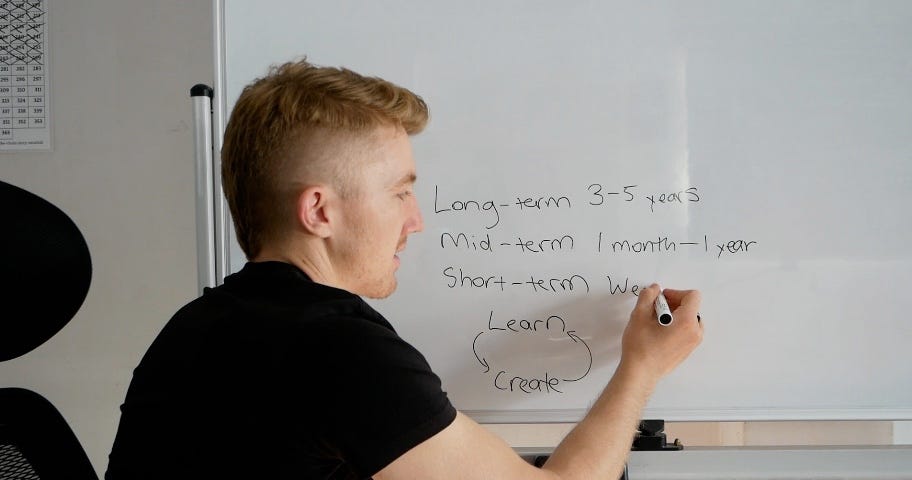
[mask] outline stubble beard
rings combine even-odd
[[[397,288],[397,280],[394,275],[391,280],[384,280],[378,281],[376,286],[365,293],[365,297],[373,299],[384,299],[390,296]]]

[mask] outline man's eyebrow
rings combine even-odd
[[[409,184],[414,184],[418,178],[414,172],[410,172],[403,176],[399,181],[394,184],[394,188],[395,187],[403,186]]]

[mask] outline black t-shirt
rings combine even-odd
[[[294,266],[278,262],[248,263],[243,270],[181,309],[167,324],[137,367],[127,394],[106,475],[107,480],[142,478],[178,478],[363,479],[371,476],[404,453],[448,426],[457,414],[423,356],[395,333],[391,325],[359,297],[346,291],[315,283]]]

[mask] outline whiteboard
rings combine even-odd
[[[340,65],[396,82],[424,96],[433,114],[428,130],[413,139],[419,179],[416,191],[424,215],[425,231],[411,237],[398,276],[400,289],[389,299],[372,302],[428,359],[457,408],[484,422],[578,421],[603,389],[619,360],[620,336],[639,289],[655,281],[665,286],[702,290],[705,342],[680,368],[660,383],[643,417],[678,420],[912,419],[912,294],[912,216],[908,209],[912,175],[912,3],[827,1],[551,2],[531,1],[321,2],[233,0],[220,5],[220,108],[225,116],[243,86],[266,72],[267,66],[305,55],[315,64]],[[232,272],[244,264],[236,243],[228,252]]]

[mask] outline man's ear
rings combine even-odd
[[[298,195],[296,205],[296,218],[298,223],[298,227],[320,238],[326,238],[330,236],[332,232],[332,225],[330,219],[328,204],[332,196],[331,192],[324,186],[309,186]]]

